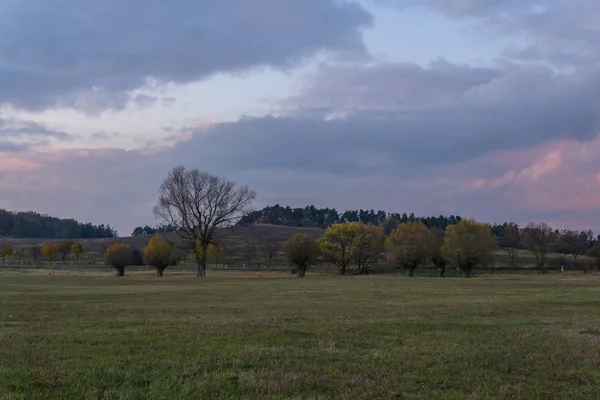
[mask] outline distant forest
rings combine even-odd
[[[33,212],[32,211],[15,213],[0,209],[0,237],[5,236],[25,238],[114,238],[118,236],[116,231],[109,225],[93,225],[90,223],[82,223],[72,219],[61,219]]]
[[[293,208],[286,206],[274,205],[249,213],[240,220],[239,225],[250,225],[258,223],[302,227],[316,227],[325,229],[333,224],[353,222],[360,222],[383,227],[387,234],[393,230],[400,223],[419,220],[430,228],[445,230],[447,226],[458,223],[462,218],[456,215],[432,217],[417,217],[413,213],[409,214],[389,213],[381,210],[377,211],[372,210],[350,210],[339,213],[335,208],[317,208],[313,206],[307,206],[303,208]]]

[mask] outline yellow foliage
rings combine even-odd
[[[442,255],[451,264],[460,268],[469,276],[471,268],[478,264],[486,262],[497,247],[494,236],[488,224],[479,223],[472,219],[462,219],[459,223],[447,227],[445,236],[442,247]]]
[[[6,243],[1,247],[0,248],[0,258],[4,259],[3,260],[7,257],[12,255],[13,253],[13,249],[11,244],[10,243]]]
[[[143,257],[146,264],[153,266],[159,269],[163,269],[167,267],[171,260],[172,250],[172,246],[160,236],[153,236],[149,242],[142,250]]]
[[[412,276],[412,272],[419,264],[423,263],[435,244],[435,238],[433,234],[423,222],[419,221],[411,221],[400,224],[386,239],[385,248],[386,246],[387,259],[409,270],[409,276]]]
[[[326,260],[332,263],[338,267],[343,275],[347,268],[352,260],[352,246],[356,238],[358,228],[361,223],[357,222],[352,223],[334,224],[329,227],[319,241],[322,256]]]
[[[384,243],[384,235],[383,228],[371,224],[367,225],[360,223],[354,226],[355,236],[351,249],[351,256],[358,269],[361,274],[367,271],[383,249]]]
[[[76,242],[72,244],[71,248],[71,252],[75,255],[77,262],[79,262],[79,259],[83,253],[83,247],[82,243],[78,242]]]
[[[40,251],[42,255],[46,256],[48,262],[53,262],[58,252],[58,247],[53,244],[49,242],[46,242],[42,247]]]

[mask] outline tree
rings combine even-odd
[[[108,247],[105,253],[105,263],[111,266],[117,270],[117,276],[124,276],[125,267],[131,264],[133,260],[134,254],[130,245],[120,242],[115,242]]]
[[[472,268],[476,265],[487,261],[496,248],[496,241],[489,225],[477,222],[473,219],[462,219],[458,223],[447,228],[442,247],[442,255],[447,261],[461,269],[464,277],[470,277]]]
[[[589,254],[590,257],[594,258],[594,269],[596,272],[600,271],[600,241],[599,241],[594,244],[592,248],[590,249]]]
[[[316,263],[320,253],[320,247],[318,242],[309,235],[296,233],[284,244],[284,253],[289,263],[294,264],[297,268],[297,277],[304,277],[307,269],[310,265]]]
[[[76,259],[77,264],[78,263],[80,258],[83,253],[83,247],[82,243],[78,242],[74,242],[71,247],[71,252],[75,255]]]
[[[38,245],[34,245],[29,248],[29,251],[34,262],[34,264],[38,265],[37,264],[39,256],[41,253],[41,247]]]
[[[361,275],[367,272],[374,263],[382,250],[384,246],[384,239],[383,228],[370,224],[368,225],[361,223],[355,226],[356,234],[351,250],[351,257],[358,269]]]
[[[144,262],[148,265],[154,266],[157,271],[155,276],[162,277],[164,271],[172,260],[172,245],[159,236],[153,236],[142,251]]]
[[[250,265],[254,256],[256,255],[257,249],[256,245],[254,244],[249,244],[246,249],[246,253],[248,265],[249,268],[250,266]]]
[[[325,260],[332,263],[340,269],[341,276],[345,274],[352,260],[352,247],[357,234],[357,226],[361,224],[357,222],[351,222],[353,223],[334,224],[329,227],[319,241],[321,252]]]
[[[427,226],[420,221],[411,221],[400,224],[386,239],[385,245],[387,254],[389,260],[406,269],[409,277],[413,277],[414,271],[418,265],[424,263],[431,250],[434,240],[434,236]]]
[[[524,242],[529,250],[533,252],[536,260],[536,264],[542,273],[545,273],[545,267],[548,253],[551,249],[555,239],[555,234],[552,229],[546,223],[538,223],[530,222],[523,230],[522,234]]]
[[[42,255],[46,256],[48,262],[50,262],[50,263],[54,261],[57,253],[58,253],[58,249],[55,245],[50,242],[46,242],[42,247],[40,251]]]
[[[208,257],[214,259],[215,266],[222,263],[223,259],[227,252],[227,246],[225,241],[219,240],[214,243],[210,244],[207,250],[208,252]]]
[[[188,170],[180,165],[170,172],[159,188],[159,198],[158,205],[154,208],[155,215],[167,225],[175,228],[175,232],[181,239],[182,247],[194,253],[198,269],[197,276],[201,277],[205,276],[208,246],[213,243],[216,229],[234,224],[249,211],[252,202],[256,196],[256,192],[245,186],[237,187],[235,183],[196,169]],[[199,241],[200,249],[195,245]]]
[[[516,266],[516,260],[518,253],[518,248],[521,242],[521,231],[519,226],[515,223],[510,222],[505,226],[503,235],[500,238],[500,245],[507,253],[511,262],[511,265],[514,269]]]
[[[66,258],[67,256],[71,251],[71,249],[74,243],[73,241],[65,239],[64,239],[59,242],[58,247],[58,251],[61,255],[62,262],[65,263]]]
[[[432,236],[432,242],[429,251],[428,255],[431,261],[436,268],[438,277],[445,277],[445,268],[447,263],[442,254],[442,248],[443,240],[445,236],[445,231],[441,229],[437,228],[430,229]]]
[[[268,261],[267,263],[267,267],[271,267],[273,258],[277,251],[279,246],[276,242],[270,242],[262,246],[262,251],[266,257]]]
[[[13,249],[11,244],[10,243],[6,243],[1,247],[0,248],[0,259],[1,257],[3,262],[6,261],[6,257],[10,257],[13,253]]]
[[[588,248],[588,233],[584,231],[580,232],[572,230],[563,230],[560,234],[558,239],[558,243],[560,252],[562,252],[573,255],[574,261],[574,268],[578,267],[577,266],[577,260],[580,255],[585,253]]]

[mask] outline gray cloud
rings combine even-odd
[[[0,118],[0,152],[17,152],[24,151],[36,146],[40,146],[49,144],[51,140],[66,141],[72,139],[72,136],[62,131],[51,129],[39,123],[32,121],[25,121],[13,118],[5,119]]]
[[[371,16],[357,4],[328,0],[263,0],[259,4],[249,0],[178,0],[166,2],[159,0],[130,1],[108,0],[100,2],[62,0],[58,3],[45,1],[11,1],[3,3],[0,21],[0,102],[34,110],[57,106],[78,108],[90,113],[96,113],[107,108],[122,108],[129,99],[127,91],[147,85],[149,78],[158,84],[166,82],[186,83],[199,80],[218,72],[236,72],[259,66],[290,68],[321,50],[364,52],[360,29],[370,24]]]
[[[523,60],[551,62],[561,67],[579,65],[583,63],[594,63],[600,56],[600,37],[598,29],[600,18],[600,2],[586,0],[572,0],[566,1],[556,0],[373,0],[382,3],[386,3],[396,7],[424,7],[443,14],[451,18],[459,18],[470,22],[481,32],[494,36],[501,34],[520,34],[523,41],[531,43],[514,45],[503,56]]]

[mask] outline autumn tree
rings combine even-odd
[[[71,249],[74,242],[70,240],[64,239],[59,242],[59,243],[57,247],[58,251],[61,255],[62,262],[65,263],[67,255],[71,252]]]
[[[507,253],[509,257],[512,267],[515,268],[516,266],[516,260],[518,253],[518,248],[521,242],[521,230],[519,226],[515,223],[510,222],[505,226],[503,235],[500,239],[500,245]]]
[[[523,229],[522,234],[524,242],[527,247],[534,255],[536,260],[536,264],[542,273],[545,273],[545,269],[547,258],[547,254],[550,252],[555,241],[555,234],[552,229],[545,223],[537,223],[531,222]]]
[[[427,226],[420,221],[410,221],[405,223],[401,223],[386,239],[385,246],[388,259],[397,265],[406,269],[409,277],[413,277],[416,268],[425,261],[431,250],[434,240],[434,236]]]
[[[7,242],[2,246],[0,248],[0,259],[1,257],[3,262],[6,261],[6,257],[10,257],[13,253],[13,249],[11,244]]]
[[[358,222],[352,222],[354,223],[334,224],[329,227],[319,241],[322,256],[327,261],[332,263],[337,266],[340,270],[341,275],[345,275],[348,268],[352,260],[352,247],[357,235],[357,227],[361,224]]]
[[[445,277],[445,268],[447,263],[442,254],[442,250],[443,240],[445,236],[445,231],[438,228],[434,228],[430,230],[432,237],[432,242],[428,254],[428,256],[433,264],[436,268],[438,278],[439,277]]]
[[[227,253],[227,247],[226,242],[222,240],[219,240],[214,243],[211,243],[207,249],[209,258],[213,259],[215,266],[221,264],[223,260]]]
[[[284,245],[284,253],[289,263],[297,267],[297,277],[304,277],[309,266],[317,262],[320,252],[320,247],[318,242],[312,237],[308,235],[307,234],[294,234]]]
[[[117,276],[124,276],[125,271],[125,267],[132,264],[134,256],[133,250],[130,245],[120,242],[115,242],[108,247],[105,253],[105,263],[111,266],[117,270]]]
[[[56,256],[58,252],[58,248],[53,243],[49,242],[46,242],[42,247],[40,251],[40,253],[46,257],[48,262],[52,263],[55,259]]]
[[[442,256],[450,263],[461,269],[464,277],[470,277],[472,269],[475,265],[486,262],[492,254],[496,248],[496,241],[489,225],[477,222],[473,219],[463,219],[456,224],[447,227],[442,247]]]
[[[180,237],[183,248],[194,253],[198,269],[197,276],[201,277],[205,276],[208,246],[213,243],[217,229],[231,225],[235,223],[250,210],[251,204],[257,193],[246,186],[237,187],[235,183],[196,169],[189,170],[180,166],[170,171],[167,177],[162,183],[159,189],[159,201],[154,210],[156,216],[168,226],[174,227],[176,234]],[[201,243],[198,250],[197,242]]]
[[[360,274],[366,273],[375,262],[377,258],[383,249],[384,245],[384,237],[383,228],[371,224],[367,225],[360,222],[355,228],[355,238],[351,247],[351,256],[352,260],[357,267]]]
[[[79,260],[81,256],[83,253],[83,247],[82,243],[78,242],[74,242],[71,247],[71,251],[74,255],[76,259],[76,262],[79,263]]]
[[[172,260],[172,245],[159,236],[153,236],[146,246],[142,249],[143,259],[146,264],[155,267],[157,271],[155,276],[162,277],[164,271]]]

